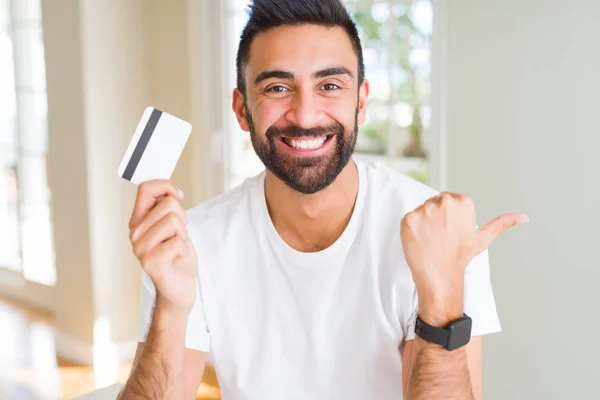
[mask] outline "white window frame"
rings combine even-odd
[[[18,150],[16,169],[17,187],[19,198],[17,205],[19,240],[19,256],[18,265],[0,266],[2,269],[20,273],[25,279],[35,281],[50,286],[56,284],[56,272],[50,221],[49,196],[45,205],[48,232],[47,243],[33,243],[31,234],[37,231],[35,215],[36,209],[30,210],[23,210],[23,202],[26,194],[29,198],[40,198],[48,193],[47,177],[44,176],[41,183],[43,187],[30,181],[26,171],[45,160],[38,159],[39,154],[34,149],[31,155],[29,147],[36,141],[31,138],[31,143],[23,145],[24,141],[30,140],[26,135],[38,135],[47,123],[47,117],[41,118],[35,109],[41,106],[47,110],[46,89],[44,80],[43,86],[35,87],[33,68],[35,67],[32,50],[34,43],[27,29],[36,28],[42,29],[41,20],[41,0],[4,0],[8,14],[8,21],[13,50],[13,68],[15,85],[14,90],[16,98],[16,123]],[[39,245],[46,246],[47,254],[44,258],[45,266],[41,278],[36,274],[40,271],[27,270],[34,265],[41,265],[34,259],[37,252],[33,249]],[[42,95],[45,100],[44,104],[37,104],[35,95]],[[25,211],[29,213],[34,212],[34,217],[24,215]],[[35,19],[28,19],[33,12]],[[38,71],[44,74],[43,79],[45,80],[45,71]]]

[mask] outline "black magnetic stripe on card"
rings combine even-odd
[[[149,119],[136,146],[132,155],[123,174],[123,179],[131,180],[135,171],[146,148],[153,133],[162,114],[162,111],[155,109],[154,108]]]

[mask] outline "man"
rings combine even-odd
[[[224,399],[481,399],[481,335],[500,331],[489,275],[487,248],[504,229],[527,220],[524,214],[505,214],[478,230],[472,201],[465,195],[437,192],[400,174],[352,159],[359,124],[364,122],[369,85],[364,76],[362,50],[355,26],[340,0],[255,0],[238,48],[238,84],[233,93],[233,107],[242,130],[249,131],[255,151],[266,166],[266,172],[248,180],[235,189],[185,212],[178,203],[183,194],[169,181],[155,181],[141,184],[130,224],[132,245],[144,271],[139,345],[133,370],[120,399],[193,399],[210,351]]]

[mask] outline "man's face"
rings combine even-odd
[[[241,127],[250,133],[254,149],[265,166],[289,187],[301,193],[308,194],[318,192],[332,183],[348,162],[356,144],[358,124],[363,122],[369,82],[364,81],[359,92],[358,81],[358,61],[347,34],[339,27],[329,28],[316,25],[278,27],[255,36],[250,49],[250,58],[245,72],[246,102],[238,90],[234,91],[233,107]]]

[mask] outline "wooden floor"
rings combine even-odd
[[[55,400],[70,399],[95,389],[95,374],[93,368],[75,365],[57,357],[55,352],[53,320],[51,316],[32,310],[5,299],[0,299],[0,400]],[[213,368],[207,367],[202,384],[198,392],[197,400],[220,400],[220,393]],[[132,364],[122,364],[119,369],[119,382],[125,382]]]

